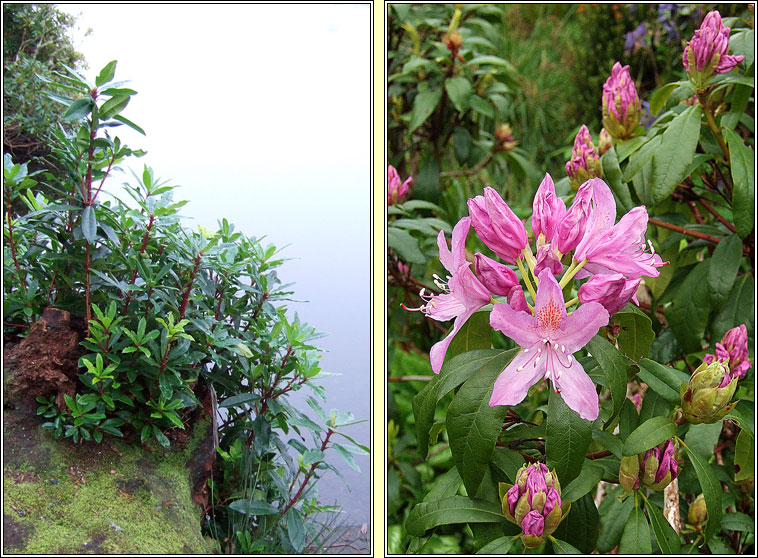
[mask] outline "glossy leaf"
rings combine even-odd
[[[586,460],[579,476],[577,477],[567,485],[562,483],[562,490],[561,494],[562,500],[572,502],[579,499],[596,488],[603,475],[603,471],[602,467],[595,465],[590,461]]]
[[[508,552],[518,539],[518,537],[510,536],[504,536],[490,542],[479,550],[478,549],[477,554],[496,555],[501,555],[508,554]]]
[[[641,507],[635,506],[632,510],[624,528],[619,545],[619,554],[652,554],[652,546],[650,534],[650,530],[647,519]]]
[[[74,101],[69,107],[63,117],[64,120],[73,121],[78,121],[87,116],[92,110],[94,103],[90,97],[85,98]]]
[[[555,469],[561,483],[564,487],[580,474],[587,450],[592,438],[592,423],[581,418],[565,404],[562,398],[551,390],[549,398],[547,414],[547,425],[545,443],[547,466]]]
[[[626,456],[635,455],[646,451],[667,440],[671,439],[676,433],[676,427],[672,421],[668,418],[659,416],[650,419],[641,424],[626,439],[622,452]]]
[[[617,338],[619,350],[632,360],[636,361],[649,355],[651,345],[655,338],[655,334],[652,328],[652,323],[649,317],[639,312],[626,312],[622,311],[615,314],[610,320],[613,325],[617,325],[621,328]]]
[[[460,76],[445,79],[445,89],[448,95],[448,96],[458,112],[463,112],[467,110],[468,106],[468,100],[472,93],[472,88],[471,84],[467,78]]]
[[[251,516],[269,515],[278,514],[280,510],[268,502],[260,500],[240,499],[229,504],[229,508],[240,513]]]
[[[550,538],[555,554],[582,554],[581,551],[570,544],[564,541],[562,541],[551,536]]]
[[[622,502],[610,494],[605,497],[609,504],[605,501],[601,504],[600,531],[597,543],[597,548],[600,553],[608,553],[618,545],[628,519],[634,506],[634,497],[627,498]],[[604,509],[607,504],[608,508]]]
[[[708,322],[710,306],[709,299],[708,279],[710,259],[696,265],[689,273],[677,290],[672,303],[664,312],[666,318],[679,344],[687,354],[702,350],[702,342]]]
[[[90,205],[86,205],[82,212],[81,222],[82,234],[89,243],[94,243],[97,237],[97,221],[95,215],[94,207]]]
[[[715,315],[710,325],[711,337],[717,340],[721,339],[728,330],[740,324],[745,324],[748,332],[748,336],[752,338],[754,331],[755,310],[754,289],[754,276],[750,272],[737,277],[727,300],[720,312]]]
[[[405,524],[407,532],[411,535],[419,537],[424,535],[427,530],[442,525],[461,523],[487,523],[491,522],[502,523],[506,521],[500,505],[492,502],[481,500],[473,500],[463,496],[454,496],[436,501],[418,503],[410,512]]]
[[[721,240],[714,249],[708,274],[708,283],[710,291],[710,299],[714,309],[720,309],[726,301],[735,281],[742,256],[742,242],[737,235],[729,235]]]
[[[682,381],[688,381],[688,376],[670,367],[662,365],[654,361],[647,359],[642,359],[639,363],[640,371],[637,376],[646,383],[654,391],[660,396],[671,402],[676,403],[680,402],[680,388]]]
[[[611,423],[619,413],[624,400],[626,399],[626,390],[627,378],[626,369],[629,362],[618,350],[601,336],[597,335],[590,340],[587,346],[588,351],[594,356],[605,376],[607,385],[609,386],[613,407],[612,413],[606,423]]]
[[[662,136],[660,147],[656,151],[653,157],[653,187],[651,193],[651,204],[656,205],[668,197],[687,175],[687,171],[693,158],[699,138],[701,111],[700,105],[693,105],[686,109],[671,121]]]
[[[645,509],[654,532],[657,544],[661,550],[662,554],[679,554],[681,550],[681,545],[679,536],[664,517],[661,509],[656,505],[648,500],[645,505]]]
[[[590,554],[594,549],[598,540],[598,513],[591,495],[587,494],[571,504],[570,511],[553,534],[555,538],[570,544],[585,554]]]
[[[754,167],[754,152],[752,148],[746,146],[742,138],[729,128],[722,130],[729,149],[730,166],[733,185],[732,202],[732,207],[734,215],[734,222],[738,235],[742,238],[747,237],[753,229],[754,223],[754,192],[755,188]]]
[[[603,177],[609,186],[618,204],[625,213],[634,207],[629,188],[622,180],[622,172],[619,165],[619,161],[614,147],[612,147],[601,157],[601,161],[603,172]]]
[[[443,91],[439,88],[433,88],[418,93],[415,98],[410,116],[409,127],[409,132],[412,133],[417,129],[428,119],[440,101]]]
[[[490,349],[492,344],[492,329],[489,323],[489,319],[490,313],[485,311],[478,311],[471,316],[461,328],[451,342],[446,355],[448,359],[453,357],[470,351],[482,349]]]
[[[685,447],[685,452],[693,468],[698,479],[705,499],[708,518],[703,534],[707,542],[718,531],[720,524],[722,513],[722,490],[721,485],[709,464],[699,456],[696,452],[690,451]]]
[[[734,478],[736,482],[744,480],[754,476],[754,461],[755,457],[754,448],[754,439],[750,432],[741,429],[736,439],[735,445],[734,468]]]

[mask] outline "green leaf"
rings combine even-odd
[[[270,515],[277,514],[281,511],[269,503],[261,500],[241,499],[229,504],[229,508],[240,513],[250,516]]]
[[[260,399],[260,395],[252,393],[244,393],[236,395],[227,398],[217,406],[224,408],[232,407],[241,406],[247,403]]]
[[[580,499],[572,503],[570,511],[553,534],[555,538],[567,542],[585,554],[590,554],[595,547],[598,539],[598,512],[591,495],[587,494]]]
[[[460,114],[464,112],[468,109],[468,100],[472,93],[472,88],[471,84],[467,78],[460,76],[448,78],[445,81],[445,89],[451,101]]]
[[[556,537],[549,536],[552,543],[555,554],[582,554],[582,552],[573,546],[566,542],[555,538]]]
[[[647,500],[645,506],[649,520],[654,532],[657,543],[661,550],[661,554],[680,554],[681,546],[679,536],[664,517],[661,509],[653,503]]]
[[[145,131],[141,127],[119,114],[115,114],[112,118],[123,123],[143,135],[146,135]]]
[[[387,233],[388,243],[388,247],[396,252],[403,261],[410,263],[425,264],[426,258],[419,248],[418,240],[406,231],[395,227],[388,227]]]
[[[622,452],[626,456],[635,455],[646,451],[673,437],[676,433],[676,427],[674,423],[666,417],[652,417],[643,423],[632,432],[626,439]]]
[[[504,447],[495,447],[495,448],[492,458],[492,464],[503,472],[511,482],[515,482],[515,475],[518,470],[524,463],[524,459],[522,455],[515,451]]]
[[[457,125],[453,133],[453,142],[455,155],[459,164],[464,164],[470,157],[472,145],[472,140],[470,132],[467,129]]]
[[[665,85],[654,92],[650,99],[650,114],[654,116],[658,114],[665,104],[672,92],[684,82],[673,82]]]
[[[655,338],[655,334],[652,328],[652,323],[649,317],[639,312],[628,312],[620,311],[611,318],[611,323],[620,326],[620,331],[617,337],[617,342],[620,350],[629,358],[636,361],[649,355],[651,345]]]
[[[592,433],[592,437],[606,449],[612,452],[614,456],[620,459],[622,458],[623,441],[616,436],[603,430],[595,429]]]
[[[685,353],[693,353],[701,350],[706,327],[708,322],[710,306],[709,301],[708,277],[710,260],[706,260],[696,265],[690,272],[678,288],[671,305],[663,312],[679,344]]]
[[[628,185],[622,182],[622,174],[615,148],[611,147],[601,158],[601,162],[603,171],[604,178],[608,184],[618,203],[626,213],[634,207]]]
[[[426,456],[428,449],[429,433],[433,424],[435,411],[438,401],[457,387],[481,368],[489,366],[503,370],[513,357],[517,351],[487,350],[479,350],[459,355],[446,362],[437,377],[428,383],[423,390],[414,397],[412,403],[418,441],[418,450],[421,456]]]
[[[305,545],[306,531],[302,516],[299,511],[294,508],[291,508],[286,512],[285,517],[287,524],[288,537],[296,553],[301,554]]]
[[[152,430],[153,434],[156,439],[162,446],[167,448],[170,447],[170,443],[167,437],[163,433],[157,426],[153,425]]]
[[[632,154],[623,174],[623,182],[629,182],[652,158],[661,143],[661,136],[656,136],[648,141]]]
[[[106,120],[121,112],[127,105],[132,97],[127,95],[113,96],[109,99],[101,106],[99,115],[102,120]]]
[[[749,339],[753,336],[755,315],[754,286],[754,275],[746,272],[743,276],[736,278],[735,283],[723,308],[714,317],[710,326],[711,338],[719,341],[728,330],[740,324],[746,324]]]
[[[82,211],[81,224],[82,234],[89,243],[94,243],[97,237],[97,223],[94,208],[93,206],[87,204]]]
[[[710,290],[710,298],[714,309],[721,309],[726,301],[735,281],[742,257],[742,241],[735,235],[729,235],[721,240],[714,249],[708,275],[708,283]]]
[[[724,515],[721,521],[721,528],[727,530],[754,533],[754,520],[749,516],[744,513],[738,512],[735,512]]]
[[[594,356],[605,376],[611,395],[613,406],[613,410],[606,424],[610,424],[620,412],[623,402],[626,398],[626,392],[627,378],[626,369],[629,362],[617,349],[602,337],[597,335],[591,339],[587,345],[588,351]]]
[[[479,550],[478,549],[477,554],[498,555],[503,555],[508,554],[508,552],[516,541],[517,541],[518,537],[510,536],[504,536],[491,541]]]
[[[619,554],[652,554],[652,549],[650,530],[647,520],[643,511],[639,506],[635,506],[632,511],[626,523],[619,545]]]
[[[627,398],[623,403],[618,426],[619,430],[618,436],[620,440],[626,441],[628,437],[639,425],[639,415],[633,402]],[[622,456],[623,454],[623,445],[622,447]]]
[[[104,84],[109,82],[113,79],[115,72],[117,61],[113,60],[107,64],[100,72],[96,79],[96,86],[99,87]]]
[[[653,156],[653,186],[651,194],[652,205],[656,205],[668,197],[687,175],[687,171],[693,158],[699,140],[701,109],[699,105],[694,105],[687,108],[670,122],[663,134],[661,144]]]
[[[617,155],[620,164],[649,140],[649,138],[645,136],[638,136],[628,140],[616,142],[615,146],[613,146]]]
[[[708,518],[703,534],[707,542],[713,535],[717,533],[720,525],[722,512],[722,488],[710,465],[699,456],[696,452],[690,451],[685,446],[684,449],[694,469],[702,490],[705,499]]]
[[[468,494],[475,495],[489,465],[497,439],[502,430],[504,417],[510,407],[500,405],[491,407],[489,402],[495,380],[503,370],[498,361],[476,370],[457,392],[448,410],[446,424],[452,454]]]
[[[483,115],[494,119],[495,114],[491,104],[484,99],[476,95],[472,95],[469,99],[469,103],[472,109],[477,112]]]
[[[590,460],[585,460],[585,463],[579,476],[577,477],[567,485],[564,484],[561,495],[562,500],[572,502],[577,500],[596,488],[603,475],[603,468],[593,464]]]
[[[415,505],[408,515],[405,525],[408,534],[418,537],[424,536],[426,531],[435,527],[443,525],[462,523],[504,523],[506,520],[501,508],[500,504],[478,499],[472,499],[462,496],[454,496],[431,502],[423,502]]]
[[[741,429],[736,439],[735,445],[734,468],[735,473],[734,478],[736,483],[754,476],[754,439],[750,432]]]
[[[655,392],[660,396],[671,402],[676,403],[680,402],[680,388],[682,381],[688,381],[687,375],[682,373],[685,377],[680,376],[678,371],[670,367],[662,365],[654,361],[647,359],[641,359],[639,363],[640,371],[637,376],[646,383]]]
[[[608,553],[619,544],[624,528],[634,506],[634,497],[627,498],[622,502],[615,497],[609,494],[601,506],[602,514],[600,520],[600,532],[597,543],[598,552],[603,553]],[[605,510],[606,501],[610,502],[609,507]]]
[[[728,145],[731,173],[733,183],[732,204],[735,227],[739,236],[743,238],[747,237],[753,229],[754,221],[754,191],[755,187],[754,174],[754,153],[752,148],[746,146],[742,138],[729,128],[725,128],[723,132]]]
[[[460,354],[479,349],[490,349],[492,344],[492,329],[489,322],[490,311],[478,311],[473,314],[460,329],[456,334],[449,346],[446,354],[446,358],[451,358]]]
[[[547,424],[545,442],[547,465],[550,469],[555,468],[558,477],[563,485],[568,484],[580,474],[587,449],[592,438],[592,423],[581,418],[565,404],[562,398],[551,390],[549,398],[547,414]]]
[[[356,471],[360,473],[360,468],[351,453],[339,444],[333,444],[333,449],[337,451],[349,466]]]
[[[68,121],[77,121],[87,116],[92,110],[94,103],[91,97],[81,99],[77,100],[72,103],[62,118]]]
[[[690,450],[697,453],[704,461],[708,461],[713,454],[713,450],[718,442],[722,429],[722,423],[720,421],[712,424],[691,424],[684,438],[686,444]]]
[[[442,95],[442,89],[438,88],[433,88],[421,92],[416,95],[411,112],[410,117],[408,132],[412,133],[422,125],[427,120],[438,104]]]

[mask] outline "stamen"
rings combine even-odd
[[[654,256],[655,253],[655,250],[650,239],[649,238],[647,242],[651,252]]]
[[[526,348],[524,349],[523,350],[524,353],[528,353],[529,351],[530,350]]]

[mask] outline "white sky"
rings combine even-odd
[[[288,306],[318,330],[330,334],[318,344],[327,351],[322,360],[323,369],[343,374],[342,378],[323,380],[330,398],[326,406],[353,411],[358,419],[369,419],[369,397],[371,121],[370,5],[95,5],[57,4],[60,9],[78,17],[73,45],[84,55],[89,67],[84,73],[92,82],[104,64],[117,59],[116,80],[131,80],[128,86],[138,91],[122,114],[146,130],[146,138],[124,127],[112,129],[131,149],[142,148],[149,154],[129,165],[140,175],[143,163],[153,167],[155,175],[180,185],[175,198],[190,200],[181,213],[213,231],[223,216],[247,235],[264,236],[279,248],[291,243],[280,255],[294,259],[285,263],[278,273],[284,283],[294,282],[295,298],[310,302]],[[359,460],[364,472],[360,482],[346,471],[353,485],[364,483],[368,491],[368,458]],[[115,192],[119,183],[132,178],[128,171],[105,184]],[[351,512],[368,519],[368,495],[363,509]],[[368,445],[368,428],[358,438]]]

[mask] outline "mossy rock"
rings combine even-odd
[[[30,406],[5,410],[3,481],[4,490],[3,515],[3,553],[44,554],[206,554],[214,551],[213,543],[201,535],[202,510],[192,499],[193,476],[192,464],[199,448],[206,445],[210,431],[208,418],[196,422],[189,436],[172,442],[172,448],[165,449],[155,444],[146,447],[109,437],[100,444],[91,443],[75,444],[69,439],[58,439],[50,432],[41,428],[41,423]]]

